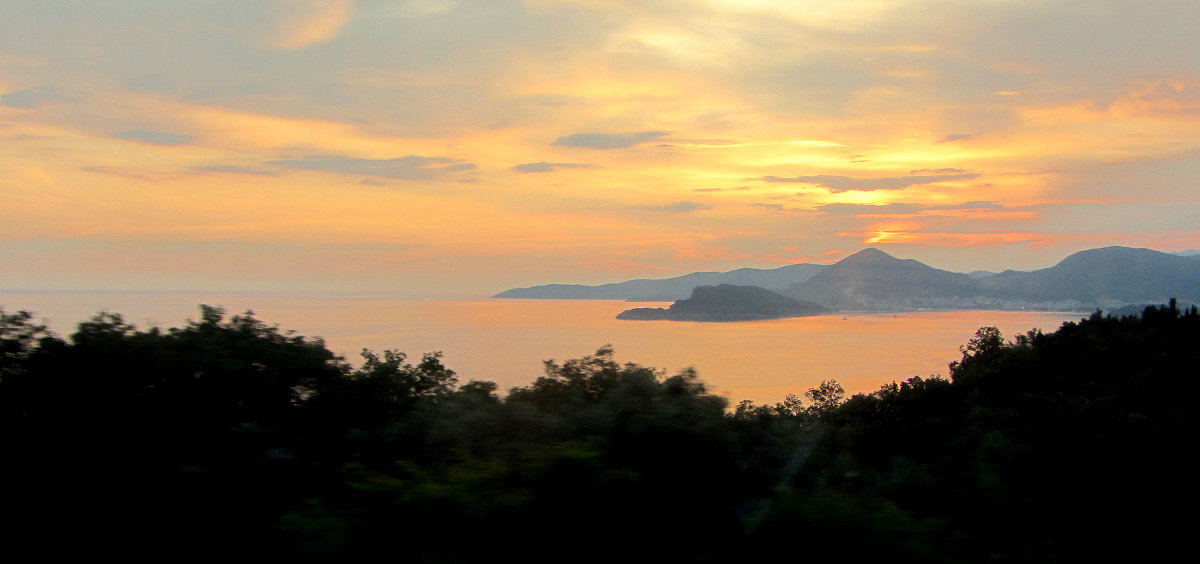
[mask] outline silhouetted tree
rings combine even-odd
[[[805,410],[810,414],[819,416],[830,413],[845,401],[845,389],[837,382],[833,380],[823,380],[818,387],[811,388],[805,392],[805,397],[809,399],[812,404]]]
[[[45,326],[39,325],[32,322],[33,314],[23,310],[10,314],[0,308],[0,381],[8,374],[15,373],[23,369],[23,364],[35,348],[37,340],[49,335]]]
[[[610,345],[581,358],[543,364],[543,376],[502,396],[493,382],[472,381],[462,385],[434,351],[412,365],[401,351],[367,352],[355,369],[321,343],[268,326],[249,313],[228,318],[219,307],[201,306],[199,319],[179,328],[141,330],[111,312],[88,318],[65,340],[49,333],[26,312],[0,315],[0,481],[5,487],[0,513],[8,547],[70,540],[107,549],[205,547],[215,550],[338,551],[428,561],[547,560],[564,558],[559,547],[586,547],[586,558],[609,561],[634,556],[682,562],[793,557],[801,545],[809,558],[885,558],[926,562],[1049,561],[1147,552],[1152,547],[1180,548],[1189,537],[1188,522],[1160,509],[1165,504],[1184,511],[1200,500],[1185,447],[1196,433],[1200,411],[1200,312],[1166,305],[1121,319],[1095,314],[1050,333],[1031,331],[1007,343],[995,327],[982,327],[951,366],[950,377],[908,378],[850,398],[833,379],[770,406],[742,402],[730,413],[689,368],[674,375],[633,363],[617,363]]]

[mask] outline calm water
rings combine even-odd
[[[775,403],[789,393],[801,394],[824,379],[837,379],[850,393],[875,391],[882,384],[916,375],[947,374],[947,364],[960,356],[958,349],[983,325],[995,325],[1008,337],[1036,328],[1051,332],[1065,321],[1079,321],[1083,313],[981,311],[838,315],[750,322],[720,323],[615,320],[615,314],[630,307],[668,305],[584,300],[497,300],[448,296],[404,296],[373,294],[266,293],[9,293],[0,293],[0,304],[6,311],[31,310],[60,335],[68,335],[77,323],[102,310],[119,313],[139,327],[175,327],[198,317],[198,303],[224,306],[230,314],[252,309],[261,321],[311,337],[322,336],[329,348],[357,364],[361,348],[402,350],[415,362],[426,351],[443,350],[445,364],[457,372],[462,382],[472,379],[495,381],[502,390],[532,382],[541,372],[542,360],[577,358],[611,342],[619,362],[634,362],[674,372],[692,366],[711,389],[735,402],[748,398],[758,403]]]

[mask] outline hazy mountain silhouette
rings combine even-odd
[[[744,268],[726,272],[698,272],[667,279],[640,279],[594,286],[583,285],[551,284],[506,290],[492,297],[499,298],[576,299],[618,299],[638,301],[669,301],[687,298],[697,286],[728,284],[746,286],[756,286],[777,292],[785,290],[793,284],[807,279],[824,269],[826,265],[803,263],[771,269]]]
[[[718,321],[733,321],[756,320],[816,315],[829,312],[826,308],[811,302],[795,300],[759,287],[722,284],[715,286],[701,286],[694,288],[690,298],[676,301],[668,308],[635,308],[619,313],[617,319],[634,320]]]
[[[1071,255],[1052,267],[1028,272],[1008,271],[979,279],[985,294],[999,298],[1038,301],[1075,300],[1089,304],[1161,303],[1173,297],[1183,301],[1200,301],[1200,261],[1191,256],[1180,256],[1147,249],[1113,246],[1083,251]]]
[[[923,299],[972,297],[980,294],[980,282],[967,275],[933,268],[912,259],[899,259],[873,248],[867,248],[838,262],[805,281],[793,285],[784,293],[789,297],[806,300],[837,309],[902,309],[924,307]]]
[[[886,311],[978,309],[1029,309],[1071,311],[1113,310],[1127,304],[1162,303],[1174,297],[1181,303],[1200,303],[1200,256],[1115,246],[1076,252],[1052,267],[1031,271],[1008,270],[997,273],[981,270],[963,274],[933,268],[912,259],[899,259],[877,249],[867,248],[832,265],[800,264],[769,270],[747,268],[724,273],[704,272],[663,280],[638,280],[598,286],[547,285],[509,290],[495,297],[652,300],[677,300],[688,296],[694,287],[727,284],[765,288],[792,298],[839,310]],[[667,313],[652,313],[655,308],[641,308],[644,312],[630,315],[667,317]]]

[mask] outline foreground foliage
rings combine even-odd
[[[1188,520],[1169,517],[1162,507],[1190,508],[1198,493],[1183,456],[1196,430],[1199,315],[1171,305],[1121,319],[1095,315],[1050,333],[1031,332],[1007,343],[995,328],[982,328],[950,367],[950,379],[917,377],[849,398],[834,380],[774,405],[728,404],[707,391],[692,370],[670,376],[645,366],[617,363],[609,346],[583,358],[545,363],[543,376],[501,397],[493,382],[460,382],[434,352],[412,365],[400,351],[366,352],[358,369],[327,350],[322,342],[281,331],[246,314],[227,318],[220,308],[201,306],[200,319],[181,328],[140,330],[108,312],[82,323],[67,340],[51,334],[26,312],[0,313],[0,476],[5,489],[4,528],[10,549],[25,543],[68,543],[127,551],[337,551],[424,561],[476,561],[496,558],[606,560],[639,556],[690,562],[773,557],[878,557],[947,562],[1077,560],[1079,556],[1180,545]]]

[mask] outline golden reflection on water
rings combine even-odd
[[[357,364],[361,348],[401,350],[415,362],[423,352],[442,350],[444,363],[457,372],[462,383],[472,379],[495,381],[502,390],[528,384],[540,375],[543,359],[564,360],[590,354],[604,344],[613,344],[617,360],[666,369],[670,375],[690,365],[712,391],[728,397],[732,405],[745,398],[760,403],[776,403],[789,393],[801,394],[825,379],[836,379],[851,393],[876,391],[882,384],[916,375],[947,374],[947,364],[960,356],[959,350],[980,326],[995,325],[1009,338],[1037,327],[1048,332],[1083,317],[1084,313],[980,311],[832,315],[762,321],[727,323],[616,320],[616,314],[631,307],[660,307],[668,304],[589,300],[405,299],[383,295],[295,293],[217,294],[163,293],[0,293],[0,303],[6,311],[32,310],[62,336],[70,333],[75,324],[102,310],[120,313],[140,327],[174,327],[198,316],[198,303],[224,306],[230,315],[252,309],[261,321],[311,337],[322,336],[329,348]]]

